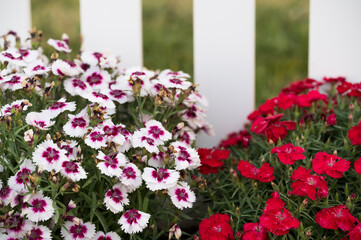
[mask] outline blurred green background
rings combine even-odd
[[[305,78],[307,74],[308,42],[308,32],[309,0],[256,0],[256,101],[257,105],[278,94],[279,90],[289,82]],[[193,75],[193,27],[192,0],[143,0],[143,35],[144,65],[151,69],[159,69],[170,68],[174,70],[182,70]],[[71,0],[51,1],[47,0],[31,0],[32,12],[32,24],[39,30],[44,30],[44,39],[53,38],[59,39],[64,31],[70,36],[70,44],[73,51],[72,53],[74,57],[80,48],[80,31],[79,0]],[[47,47],[44,52],[51,53],[52,49]]]

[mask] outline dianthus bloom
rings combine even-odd
[[[274,192],[271,198],[267,200],[263,215],[259,217],[260,221],[260,225],[267,229],[273,234],[278,236],[286,234],[292,229],[297,229],[301,223],[297,219],[293,217],[289,210],[284,207],[284,202],[280,198],[279,194],[276,192]]]
[[[210,217],[203,220],[202,221],[199,226],[199,232],[201,240],[233,240],[234,236],[233,231],[229,223],[230,219],[228,215],[226,214],[221,214],[217,213],[215,214],[210,216]]]
[[[315,175],[311,175],[311,170],[307,170],[307,169],[301,166],[300,165],[293,173],[291,177],[291,180],[296,181],[291,184],[292,192],[292,194],[300,196],[307,196],[312,200],[316,200],[316,197],[321,198],[327,197],[328,195],[328,190],[327,183],[324,179],[324,177],[319,176]]]
[[[268,234],[267,236],[268,231],[258,223],[246,223],[244,226],[244,232],[245,232],[242,238],[242,240],[267,240],[269,239]]]
[[[275,179],[273,167],[271,167],[269,163],[264,163],[259,169],[257,168],[252,164],[246,161],[241,160],[238,164],[237,168],[238,170],[244,177],[258,180],[262,182],[270,182],[274,180]]]
[[[211,149],[203,148],[199,148],[198,150],[198,154],[199,154],[202,166],[200,167],[199,172],[203,174],[216,173],[218,172],[218,168],[222,166],[225,162],[221,161],[227,159],[230,153],[228,150]]]
[[[335,155],[328,154],[325,152],[318,152],[312,161],[312,170],[318,174],[326,174],[334,178],[340,178],[342,177],[344,172],[348,170],[350,166],[350,162]]]
[[[248,132],[244,130],[237,133],[232,133],[228,135],[226,139],[222,140],[219,145],[221,147],[228,148],[229,146],[233,146],[238,144],[239,142],[243,148],[248,148],[250,139],[251,139],[251,136]]]
[[[358,225],[351,230],[350,231],[347,235],[348,237],[349,235],[349,239],[352,240],[357,240],[361,239],[361,224],[359,223]]]
[[[335,230],[339,228],[343,230],[344,231],[349,231],[354,228],[354,224],[357,219],[351,215],[348,208],[344,205],[338,205],[340,206],[336,206],[329,208],[323,209],[316,214],[315,221],[322,227],[328,229],[333,229]]]
[[[358,125],[351,128],[348,132],[348,137],[353,145],[361,145],[361,123],[358,124]]]
[[[129,234],[137,233],[138,232],[142,232],[144,228],[148,225],[150,214],[136,210],[137,209],[131,209],[127,211],[126,211],[119,220],[118,223],[120,224],[123,231]]]
[[[359,159],[354,162],[354,168],[357,173],[361,175],[361,156]]]
[[[277,155],[280,161],[284,164],[293,164],[298,160],[306,159],[304,158],[306,157],[302,154],[305,150],[303,148],[295,146],[290,143],[286,144],[285,144],[279,147],[274,147],[271,151],[271,153],[277,153]]]

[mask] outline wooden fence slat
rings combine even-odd
[[[83,45],[85,50],[94,50],[101,51],[107,49],[111,51],[112,53],[121,57],[124,67],[138,66],[142,66],[142,27],[141,0],[80,0],[81,31],[83,38]]]
[[[6,1],[4,0],[0,2],[0,35],[6,34],[10,30],[17,32],[21,38],[27,37],[30,29],[31,31],[31,19],[30,0],[8,0]]]
[[[255,93],[254,89],[255,83],[254,73],[255,65],[255,0],[194,0],[194,64],[195,79],[196,83],[200,84],[199,91],[209,99],[208,121],[214,126],[216,136],[212,137],[201,134],[198,138],[197,144],[202,147],[211,147],[215,145],[229,133],[241,129],[246,121],[248,115],[254,109]]]
[[[310,24],[309,47],[309,76],[313,78],[320,79],[325,76],[334,77],[341,76],[345,76],[348,81],[357,82],[361,81],[361,0],[310,0]]]

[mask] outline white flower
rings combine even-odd
[[[76,141],[72,140],[66,140],[61,142],[60,148],[65,150],[66,152],[65,156],[66,155],[70,160],[75,160],[77,156],[78,152],[78,151],[77,147],[76,147],[78,143]]]
[[[76,182],[82,179],[84,179],[86,178],[86,174],[85,170],[81,167],[79,162],[64,161],[62,164],[60,172],[63,176],[68,178],[72,180],[74,182]]]
[[[107,89],[106,91],[107,97],[108,95],[110,99],[117,102],[121,104],[128,102],[132,102],[135,100],[132,94],[132,92],[124,90],[118,89],[116,87],[112,87],[112,89]]]
[[[61,60],[59,59],[54,62],[53,63],[51,67],[54,75],[66,76],[73,77],[81,73],[82,71],[82,69],[72,62],[67,60]]]
[[[17,48],[11,47],[6,50],[7,51],[2,51],[0,54],[0,60],[2,63],[7,62],[14,65],[19,66],[25,66],[26,64],[21,58],[21,54],[19,53]]]
[[[56,123],[54,122],[56,121],[51,121],[50,114],[47,113],[49,112],[44,111],[42,112],[32,112],[28,113],[25,120],[28,125],[31,125],[39,129],[43,130],[47,130]]]
[[[54,118],[58,116],[61,113],[67,110],[71,112],[75,110],[76,109],[76,105],[75,102],[66,102],[66,98],[62,98],[60,99],[50,107],[46,110],[45,110],[48,115],[49,113],[50,118]]]
[[[126,211],[119,220],[118,222],[121,226],[122,230],[126,233],[131,234],[143,231],[144,228],[147,227],[149,221],[150,215],[150,214],[139,211],[135,209],[131,209],[127,211]]]
[[[154,76],[154,72],[146,70],[144,70],[138,67],[133,67],[135,68],[130,68],[125,70],[124,74],[118,77],[116,80],[115,88],[118,89],[129,92],[129,93],[133,91],[133,87],[129,80],[131,80],[136,84],[138,85],[140,92],[140,96],[142,97],[147,96],[150,91],[152,85],[150,82],[150,78]]]
[[[62,163],[67,160],[66,153],[65,149],[61,149],[51,140],[45,140],[45,141],[38,145],[34,152],[33,153],[33,160],[37,166],[42,167],[42,169],[49,171],[54,170],[58,173],[62,167]]]
[[[196,136],[194,132],[191,128],[187,127],[185,127],[181,129],[174,135],[174,139],[176,139],[183,143],[184,143],[188,146],[191,146],[194,141],[196,138]]]
[[[43,196],[42,191],[40,191],[36,193],[31,195],[27,202],[30,206],[29,206],[24,209],[23,210],[22,214],[27,215],[27,218],[33,222],[45,221],[49,219],[53,216],[54,212],[54,209],[52,205],[52,201],[49,197]]]
[[[83,81],[79,79],[75,78],[69,78],[64,81],[64,87],[67,92],[71,95],[73,96],[78,95],[84,95],[89,91],[90,87]]]
[[[100,70],[100,68],[98,67],[94,67],[87,69],[82,76],[81,79],[82,80],[88,84],[92,89],[94,91],[101,90],[109,87],[108,86],[108,85],[111,79],[109,73],[106,71]]]
[[[157,155],[157,153],[153,153],[149,160],[148,161],[148,165],[153,167],[158,168],[163,167],[164,163],[163,162],[165,155],[165,153],[161,152],[160,151]]]
[[[21,239],[24,237],[25,237],[26,233],[32,229],[33,224],[27,219],[18,213],[13,214],[8,221],[15,224],[13,226],[7,229],[8,234],[8,238],[9,237]]]
[[[104,133],[101,129],[95,128],[85,137],[85,138],[84,142],[89,146],[92,148],[96,149],[100,149],[101,147],[105,147],[107,146],[106,141],[106,137],[105,139]]]
[[[91,92],[82,96],[83,97],[87,99],[91,102],[94,103],[98,103],[102,105],[107,107],[108,108],[115,108],[115,105],[113,101],[106,95],[100,92],[96,92],[94,91],[92,92]]]
[[[103,234],[105,233],[101,231],[99,233],[98,231],[95,235],[91,240],[121,240],[121,239],[117,233],[113,232],[108,232],[107,234]]]
[[[84,108],[81,112],[76,115],[68,114],[69,120],[63,127],[64,132],[68,135],[72,137],[83,137],[87,132],[87,128],[90,121],[90,120],[89,116],[87,112],[87,108]]]
[[[102,125],[102,129],[104,132],[106,136],[108,142],[113,142],[117,144],[118,145],[123,145],[125,142],[125,136],[124,136],[121,131],[126,126],[122,124],[114,125],[112,121],[110,120],[105,120]]]
[[[142,177],[146,184],[147,188],[153,191],[171,188],[171,187],[175,186],[180,176],[179,172],[175,170],[171,170],[162,168],[154,169],[155,168],[146,167],[143,172]]]
[[[177,208],[182,209],[187,208],[191,208],[196,199],[193,191],[191,191],[189,185],[185,182],[181,181],[177,185],[173,187],[168,189],[168,193],[173,203]]]
[[[116,214],[122,212],[125,206],[129,204],[129,201],[127,191],[125,186],[120,183],[116,183],[118,184],[114,185],[112,190],[108,190],[105,196],[104,201],[105,204],[108,210],[109,210]]]
[[[98,159],[102,161],[97,164],[97,167],[100,169],[101,173],[111,177],[121,177],[122,173],[122,169],[120,167],[125,165],[128,161],[128,158],[122,153],[111,153],[107,155],[106,156],[103,152],[99,151],[97,156],[97,160]]]
[[[48,39],[47,43],[51,46],[55,48],[57,51],[62,52],[70,53],[71,52],[71,48],[70,50],[68,44],[66,41],[60,40]]]
[[[10,89],[11,91],[15,91],[23,88],[22,83],[22,81],[26,79],[26,76],[23,74],[13,74],[6,76],[2,81],[2,89],[7,90],[5,89]]]
[[[167,88],[173,88],[185,90],[189,88],[192,84],[191,82],[185,79],[176,77],[172,78],[168,78],[169,77],[165,78],[160,78],[159,82]]]
[[[28,233],[30,237],[29,236],[29,240],[50,240],[52,239],[51,234],[51,232],[49,228],[45,226],[41,225],[36,225],[38,226],[33,226],[31,230]]]
[[[173,72],[173,71],[169,69],[167,69],[163,70],[159,75],[158,78],[181,78],[186,79],[190,78],[190,75],[186,73],[182,72],[184,71]]]
[[[8,181],[8,185],[13,189],[18,192],[22,190],[27,188],[26,185],[27,183],[29,186],[29,182],[28,177],[34,170],[35,172],[35,167],[30,160],[26,159],[20,166],[19,170],[18,171],[14,176],[10,177]]]
[[[146,130],[149,136],[156,140],[168,141],[169,140],[172,138],[172,134],[166,130],[160,122],[155,120],[150,120],[145,123]]]
[[[42,61],[38,60],[35,60],[37,61],[31,63],[25,68],[24,69],[24,73],[29,77],[33,77],[36,75],[41,75],[45,74],[50,71],[50,68],[45,65]]]
[[[0,190],[0,199],[1,201],[5,206],[9,204],[12,200],[16,192],[8,186],[5,187],[1,189]]]
[[[20,99],[22,100],[17,100],[12,102],[11,104],[7,104],[2,107],[0,111],[0,115],[3,116],[5,115],[10,116],[12,113],[12,111],[26,111],[28,108],[28,106],[32,106],[31,105],[28,100],[24,99]]]
[[[158,153],[159,151],[158,147],[156,146],[163,145],[164,143],[162,140],[158,139],[154,139],[150,136],[145,128],[141,128],[143,129],[138,130],[133,133],[132,139],[132,143],[133,147],[137,147],[144,148],[148,151],[152,153]]]
[[[31,130],[26,130],[28,131],[24,132],[24,140],[29,143],[31,143],[33,141],[33,137],[34,133],[33,129],[29,129]]]
[[[80,220],[79,224],[74,224],[73,222],[69,221],[65,222],[65,226],[61,228],[61,233],[62,237],[66,240],[88,240],[92,238],[95,234],[95,225],[89,222],[84,223],[82,222],[84,221]]]
[[[142,183],[141,171],[139,169],[136,165],[132,163],[129,163],[124,166],[121,178],[120,179],[123,184],[127,187],[128,192],[131,192],[138,188]]]
[[[187,146],[187,145],[181,142],[177,141],[178,142],[173,142],[172,144],[176,153],[172,153],[172,157],[174,158],[175,164],[176,165],[175,169],[179,170],[186,169],[192,170],[197,168],[201,165],[199,156],[196,150]]]
[[[194,129],[201,128],[206,124],[205,117],[206,117],[205,112],[202,108],[196,105],[192,104],[191,106],[181,112],[180,111],[181,116],[182,117],[180,118],[188,123],[190,127]]]
[[[104,56],[103,54],[99,52],[83,51],[80,56],[81,57],[81,61],[91,66],[95,66],[99,64],[100,63],[100,59]]]

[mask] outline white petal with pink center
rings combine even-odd
[[[53,118],[57,117],[59,114],[65,111],[69,111],[71,112],[75,111],[76,107],[76,106],[75,102],[66,102],[66,100],[65,98],[61,98],[50,107],[46,110],[50,117]]]
[[[172,134],[166,130],[163,126],[161,122],[157,121],[152,119],[152,120],[147,121],[145,124],[146,130],[149,136],[150,136],[154,139],[158,140],[167,141],[171,139],[172,138]]]
[[[156,146],[162,145],[165,143],[163,141],[159,139],[155,139],[150,136],[149,135],[147,129],[143,128],[141,130],[135,131],[131,139],[133,147],[137,147],[144,148],[148,151],[152,153],[158,153],[159,151],[158,147]]]
[[[129,163],[124,166],[121,178],[120,179],[122,184],[123,184],[127,187],[127,191],[130,192],[132,192],[142,185],[142,181],[141,172],[138,167],[134,164],[133,163]]]
[[[91,240],[121,240],[121,239],[117,233],[113,232],[108,232],[106,235],[104,232],[100,231],[101,232],[97,232],[95,235]]]
[[[11,91],[15,91],[23,88],[22,83],[22,81],[26,79],[26,75],[22,74],[12,74],[3,78],[3,79],[1,82],[1,87],[3,90],[10,89]]]
[[[38,226],[33,226],[31,230],[27,233],[29,237],[29,240],[51,240],[52,238],[50,229],[48,227],[41,225],[36,225]]]
[[[0,199],[1,201],[5,206],[9,204],[13,199],[16,194],[16,192],[8,186],[6,186],[1,189],[0,190]]]
[[[159,78],[160,83],[166,87],[167,88],[173,88],[185,90],[189,88],[192,84],[191,82],[183,78],[175,77],[168,77],[164,78]]]
[[[61,234],[64,239],[65,240],[88,240],[92,238],[95,234],[95,225],[89,222],[83,223],[82,219],[79,224],[74,224],[73,222],[69,221],[65,222],[65,223],[61,230]]]
[[[18,52],[20,53],[21,57],[20,57],[26,64],[27,66],[30,63],[34,62],[39,56],[39,54],[38,50],[23,49],[19,49]]]
[[[146,184],[147,188],[153,191],[171,188],[171,187],[175,186],[180,176],[179,172],[175,170],[166,169],[162,168],[154,169],[155,168],[146,167],[143,172],[142,177]]]
[[[100,69],[99,67],[92,67],[88,69],[87,69],[81,77],[81,80],[85,82],[90,86],[93,91],[99,91],[108,87],[108,83],[110,82],[111,78],[108,72]]]
[[[45,140],[45,141],[38,145],[34,152],[33,153],[33,160],[36,165],[41,168],[50,172],[50,171],[55,170],[55,172],[59,172],[62,168],[62,163],[68,159],[66,156],[66,152],[64,149],[60,149],[52,140]]]
[[[50,38],[47,42],[50,46],[54,47],[56,51],[70,53],[71,51],[71,49],[69,47],[67,42],[62,40],[55,40]]]
[[[54,122],[56,121],[51,121],[50,114],[46,111],[42,111],[44,112],[32,112],[28,113],[25,119],[25,120],[27,124],[35,127],[41,130],[47,130],[56,123]]]
[[[190,78],[190,75],[189,74],[182,72],[184,71],[179,71],[175,72],[169,69],[166,69],[164,70],[160,73],[158,77],[159,79],[164,78],[181,78],[186,79]]]
[[[100,149],[101,147],[105,147],[107,146],[106,142],[106,138],[104,133],[103,130],[102,130],[98,128],[94,128],[85,138],[84,142],[89,146],[92,148],[96,149]]]
[[[132,146],[132,142],[131,141],[132,137],[132,133],[130,133],[124,126],[123,128],[121,124],[118,124],[117,127],[121,127],[120,132],[125,138],[125,141],[123,145],[121,145],[117,146],[117,151],[121,152],[125,152],[129,150]]]
[[[148,161],[148,165],[156,168],[159,168],[164,166],[164,162],[163,162],[165,155],[165,153],[161,152],[157,153],[153,153],[149,160]]]
[[[150,93],[152,85],[150,81],[150,78],[154,76],[156,74],[154,72],[146,70],[144,70],[138,67],[133,67],[135,68],[130,68],[126,69],[123,75],[119,76],[116,80],[117,82],[115,86],[116,88],[124,91],[133,92],[133,88],[129,80],[132,80],[135,84],[139,84],[140,90],[140,96],[142,97],[146,96]]]
[[[45,221],[49,219],[53,216],[54,212],[54,209],[52,205],[52,201],[49,197],[45,196],[43,196],[42,191],[40,191],[36,193],[31,195],[27,202],[30,206],[26,207],[28,208],[23,209],[22,213],[23,215],[27,215],[27,218],[33,222]]]
[[[90,86],[86,84],[87,83],[77,78],[69,78],[64,81],[64,87],[67,92],[71,95],[73,96],[78,95],[84,95],[89,92]]]
[[[64,161],[61,167],[62,167],[60,171],[61,175],[70,179],[74,182],[76,182],[82,179],[85,179],[87,174],[86,174],[85,170],[81,167],[79,162],[69,161]]]
[[[203,108],[207,108],[208,106],[208,102],[206,98],[198,93],[193,92],[184,100],[184,104],[187,104],[185,105],[190,106],[194,104],[202,107]]]
[[[112,89],[107,89],[106,91],[106,95],[109,96],[110,99],[117,102],[121,104],[128,102],[132,102],[135,100],[133,96],[133,93],[129,91],[118,89],[116,87],[112,87]]]
[[[196,138],[196,136],[194,132],[191,128],[187,127],[185,127],[179,130],[179,131],[175,133],[174,138],[185,144],[189,147],[192,145]]]
[[[129,161],[127,157],[122,153],[113,153],[113,152],[106,155],[103,152],[99,151],[97,156],[97,160],[98,159],[102,161],[97,164],[97,167],[100,169],[101,173],[111,177],[121,177],[122,173],[122,169],[119,167],[125,166]]]
[[[196,199],[194,192],[190,189],[189,185],[185,182],[181,181],[177,185],[173,187],[168,189],[168,195],[170,196],[173,203],[177,208],[182,209],[187,208],[191,208]]]
[[[129,204],[129,201],[126,187],[120,183],[116,183],[118,184],[114,185],[112,190],[108,190],[105,195],[104,201],[106,208],[116,214],[122,212],[125,206]]]
[[[131,209],[127,211],[121,216],[121,217],[118,222],[121,226],[122,230],[126,233],[131,234],[142,232],[144,228],[146,228],[148,224],[150,218],[150,214],[134,209]]]
[[[114,125],[112,121],[110,120],[105,120],[101,125],[102,129],[104,132],[106,136],[108,142],[113,142],[117,144],[118,145],[123,145],[125,142],[125,137],[122,133],[121,130],[126,126],[122,124]]]
[[[28,176],[34,171],[35,171],[35,167],[31,161],[27,159],[20,165],[20,167],[18,171],[14,176],[10,177],[8,181],[8,185],[13,189],[18,192],[24,189],[26,189],[29,184]]]
[[[78,152],[77,145],[79,144],[76,141],[72,140],[66,140],[61,142],[60,148],[65,150],[66,152],[65,156],[66,155],[70,160],[75,160],[77,156]]]
[[[28,109],[28,105],[26,103],[25,105],[25,100],[28,104],[28,100],[24,99],[20,99],[22,100],[17,100],[12,102],[11,104],[7,104],[2,107],[0,111],[0,115],[3,116],[5,115],[10,116],[12,114],[12,110],[15,111],[26,111]]]
[[[172,154],[173,159],[174,157],[175,165],[176,165],[175,169],[179,170],[186,169],[192,170],[197,168],[201,165],[199,156],[196,150],[179,141],[175,142],[174,142],[170,145],[173,145],[175,151],[177,151],[178,152]]]
[[[51,67],[53,74],[56,75],[65,76],[74,77],[78,75],[83,72],[82,69],[73,62],[66,60],[61,60],[59,59],[54,62],[53,63]]]
[[[27,67],[23,69],[26,76],[30,77],[34,77],[36,75],[41,75],[45,74],[51,70],[50,68],[45,65],[43,61],[39,60],[35,60],[37,61],[30,63]]]
[[[26,233],[32,229],[33,223],[24,217],[19,214],[20,213],[16,213],[10,217],[9,218],[9,222],[12,227],[11,227],[7,229],[8,235],[8,237],[17,238],[21,239],[21,238],[25,237]]]
[[[103,53],[99,52],[83,51],[80,56],[82,61],[83,62],[91,66],[95,66],[99,64],[102,57],[104,57]]]
[[[205,119],[206,118],[205,111],[200,107],[193,104],[186,109],[181,112],[180,111],[181,119],[185,121],[186,121],[189,126],[194,129],[201,128],[207,123]]]
[[[89,116],[87,112],[87,108],[85,108],[79,113],[75,115],[69,114],[68,113],[69,120],[63,127],[64,132],[68,135],[72,137],[83,137],[87,132],[87,128],[89,124],[90,120]]]

